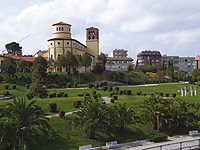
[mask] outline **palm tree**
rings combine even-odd
[[[39,128],[40,130],[49,129],[50,129],[50,127],[48,123],[48,120],[45,116],[44,118],[44,114],[40,107],[37,105],[35,105],[36,100],[31,101],[28,105],[26,99],[22,98],[18,98],[20,99],[15,99],[10,103],[7,104],[7,109],[4,111],[6,111],[7,117],[17,120],[20,126],[25,127],[26,127],[27,131],[28,129],[32,130],[35,127]]]
[[[108,107],[100,101],[92,100],[90,100],[86,102],[81,106],[80,111],[73,113],[73,115],[77,116],[75,117],[74,122],[75,126],[80,125],[80,127],[84,129],[84,131],[90,139],[91,138],[95,138],[96,133],[98,132],[105,131],[107,126],[108,126],[109,122],[109,117],[110,115]]]
[[[124,131],[124,130],[128,124],[132,123],[134,122],[136,118],[134,118],[134,116],[135,112],[133,110],[131,106],[129,107],[125,104],[127,103],[118,103],[117,105],[113,106],[113,118],[115,118],[115,123],[117,127],[120,131]]]

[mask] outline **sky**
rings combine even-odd
[[[138,53],[143,50],[159,50],[162,55],[166,54],[169,56],[196,56],[200,54],[200,1],[196,0],[0,0],[0,53],[4,50],[7,43],[14,42],[19,42],[22,47],[23,54],[33,54],[40,50],[48,50],[47,40],[52,38],[52,24],[62,21],[72,25],[72,38],[74,38],[85,44],[86,36],[85,29],[92,26],[100,29],[100,52],[109,53],[115,49],[123,49],[128,50],[128,56],[136,59]]]

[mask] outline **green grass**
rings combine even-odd
[[[39,135],[37,139],[37,143],[36,147],[29,148],[30,150],[34,149],[47,150],[52,150],[56,149],[63,150],[74,150],[81,146],[90,144],[93,146],[99,146],[100,142],[97,140],[93,140],[86,138],[86,136],[80,128],[72,129],[72,126],[70,129],[70,139],[67,139],[65,126],[63,120],[57,117],[50,119],[50,124],[52,128],[55,132],[55,134],[51,136],[47,136]],[[133,106],[134,110],[138,110],[143,101],[149,97],[152,93],[165,93],[163,94],[169,93],[171,98],[173,93],[177,94],[177,98],[180,98],[187,101],[196,103],[200,103],[200,91],[198,87],[197,92],[197,96],[193,96],[183,97],[180,96],[180,89],[186,86],[191,87],[189,86],[197,87],[196,85],[184,84],[163,84],[155,86],[140,86],[124,87],[120,87],[120,90],[132,90],[132,96],[124,95],[119,95],[117,102],[122,102],[127,103],[128,106]],[[50,93],[57,92],[55,93],[63,92],[68,94],[68,98],[44,98],[46,99],[33,98],[37,100],[36,104],[42,107],[42,109],[46,115],[53,114],[49,112],[49,102],[57,102],[57,111],[71,111],[76,109],[73,106],[73,100],[83,100],[83,97],[78,97],[77,94],[83,94],[83,90],[84,91],[92,96],[92,92],[96,89],[49,89],[48,92]],[[149,125],[135,124],[137,125],[129,125],[122,135],[122,133],[114,133],[110,136],[103,134],[104,140],[100,143],[105,146],[105,142],[110,141],[116,140],[120,143],[128,142],[138,140],[147,139],[153,132]],[[13,96],[20,97],[24,97],[28,92],[25,86],[21,86],[17,85],[17,89],[12,91],[11,86],[9,91]],[[96,90],[97,94],[101,94],[101,96],[110,96],[110,92],[100,90]],[[0,106],[4,106],[11,100],[2,100],[0,102]],[[141,92],[147,94],[147,96],[140,95],[139,97],[136,92]],[[2,93],[2,84],[0,84],[0,93]],[[68,116],[66,117],[73,118],[72,116]],[[109,104],[112,106],[113,104]]]

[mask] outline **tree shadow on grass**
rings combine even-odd
[[[32,145],[30,145],[29,144],[28,149],[33,150],[37,149],[38,150],[75,150],[77,149],[77,145],[76,147],[75,145],[71,144],[71,140],[69,139],[64,138],[54,133],[54,134],[48,136],[46,135],[38,135],[36,140],[36,144]]]

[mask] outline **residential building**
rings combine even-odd
[[[176,72],[180,70],[186,71],[188,76],[189,75],[190,75],[192,71],[194,68],[194,61],[195,57],[188,57],[190,56],[186,57],[172,56],[168,56],[164,55],[162,58],[162,63],[164,63],[166,67],[168,66],[168,62],[171,61],[173,63],[174,71]]]
[[[37,57],[42,56],[43,58],[43,55],[47,54],[48,56],[48,50],[42,50],[44,51],[40,50],[33,55],[35,57]]]
[[[132,65],[133,59],[129,57],[127,57],[127,50],[121,49],[116,49],[111,52],[112,56],[113,57],[107,57],[107,62],[105,66],[107,71],[127,71],[130,64],[131,67],[133,67],[133,63]]]
[[[200,69],[200,56],[199,55],[195,57],[197,58],[194,59],[194,69]]]
[[[156,67],[161,66],[161,59],[162,57],[160,52],[155,50],[147,50],[140,52],[137,56],[137,65],[140,66],[149,65],[158,66]]]
[[[63,22],[58,22],[60,23],[53,24],[53,38],[49,39],[48,42],[48,58],[52,58],[53,60],[57,60],[58,57],[62,55],[65,55],[68,51],[74,54],[75,55],[82,55],[86,53],[89,54],[92,59],[92,64],[93,66],[96,62],[97,57],[99,54],[99,29],[97,28],[91,27],[86,29],[86,45],[85,45],[76,39],[73,39],[71,36],[71,25]],[[62,71],[70,71],[69,68],[55,68],[57,69],[53,71],[58,71],[62,69]],[[85,71],[84,70],[84,67],[81,67],[76,70],[76,68],[71,68],[71,69],[81,72]]]
[[[112,51],[111,52],[111,57],[118,58],[126,58],[128,54],[126,53],[129,51],[122,49],[116,49]]]

